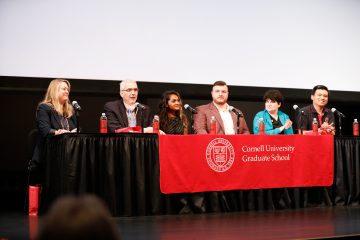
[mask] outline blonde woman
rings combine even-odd
[[[76,120],[74,116],[74,111],[72,106],[69,101],[70,85],[69,81],[62,79],[55,79],[50,82],[46,94],[42,102],[38,106],[36,115],[37,121],[37,126],[40,134],[43,138],[49,135],[56,135],[72,131],[74,131],[76,126]]]
[[[31,160],[29,166],[29,170],[33,173],[32,176],[37,178],[39,174],[38,173],[41,167],[40,162],[40,158],[45,139],[47,136],[58,135],[64,133],[76,131],[76,120],[73,108],[69,101],[70,85],[69,81],[62,79],[55,79],[50,82],[44,98],[42,102],[39,103],[36,113],[36,118],[38,134],[37,143]]]

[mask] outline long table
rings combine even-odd
[[[271,135],[207,135],[160,135],[160,184],[162,192],[167,193],[194,192],[236,190],[266,189],[273,188],[296,187],[331,186],[333,182],[334,154],[333,136]]]
[[[209,212],[241,211],[305,207],[317,205],[358,205],[360,193],[359,138],[347,137],[335,137],[334,142],[335,157],[334,162],[334,184],[329,187],[303,187],[245,190],[236,190],[216,192],[207,192],[195,194],[161,194],[160,187],[159,145],[158,135],[152,134],[122,133],[114,134],[81,134],[67,134],[51,137],[47,139],[44,150],[44,161],[46,168],[46,181],[43,193],[43,203],[47,209],[53,201],[62,195],[92,193],[102,198],[108,206],[113,216],[125,216],[171,214],[178,214],[182,207],[181,199],[186,198],[196,203],[198,195],[205,203],[204,211]],[[181,154],[180,148],[177,154]]]

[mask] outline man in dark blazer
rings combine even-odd
[[[145,133],[152,133],[152,122],[153,116],[149,107],[143,104],[143,109],[140,107],[136,107],[136,103],[138,96],[139,90],[136,81],[130,80],[125,80],[120,83],[120,93],[121,99],[109,102],[104,105],[104,110],[106,115],[108,119],[108,132],[115,132],[115,130],[123,128],[139,126],[143,126]]]
[[[237,116],[231,109],[227,102],[228,98],[228,87],[224,81],[217,81],[213,84],[212,93],[211,91],[213,101],[211,103],[197,107],[197,111],[198,113],[194,115],[194,129],[197,134],[206,134],[210,133],[211,123],[211,117],[214,116],[216,121],[217,128],[216,129],[216,134],[237,134]],[[248,128],[245,119],[241,114],[240,120],[239,133],[242,134],[249,134],[250,132]],[[234,110],[242,114],[240,110],[236,109]]]

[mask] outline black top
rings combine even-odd
[[[166,133],[167,134],[178,134],[183,135],[184,133],[184,126],[180,118],[178,117],[174,117],[176,118],[170,119],[168,120],[168,124],[165,126],[160,126],[160,129]]]
[[[335,120],[334,115],[329,108],[325,108],[322,116],[319,120],[319,116],[313,105],[312,104],[307,106],[300,109],[300,113],[297,114],[296,123],[297,123],[297,127],[301,126],[302,131],[303,130],[311,130],[312,128],[312,122],[314,118],[316,118],[318,122],[320,128],[321,123],[325,122],[326,120],[329,124],[333,123],[334,128],[335,126]],[[300,114],[302,110],[305,113],[301,116]]]
[[[54,135],[56,130],[61,129],[66,129],[71,131],[76,128],[76,118],[74,114],[69,118],[65,118],[61,116],[54,110],[52,106],[44,103],[42,103],[38,106],[36,114],[37,128],[37,139],[35,148],[33,152],[32,158],[29,165],[29,170],[32,171],[38,170],[39,166],[42,162],[41,160],[42,156],[43,146],[45,142],[46,137]]]
[[[269,114],[272,122],[273,128],[274,129],[279,128],[283,126],[281,122],[279,116],[277,120],[274,118]],[[284,131],[282,131],[278,134],[284,134]]]
[[[61,129],[72,130],[77,127],[76,126],[76,119],[74,114],[69,118],[65,118],[59,115],[52,107],[52,106],[44,103],[40,103],[37,109],[36,117],[37,121],[37,127],[39,132],[42,137],[45,137],[49,135],[54,135],[56,130]]]

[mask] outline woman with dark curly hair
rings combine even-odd
[[[283,100],[283,96],[280,91],[275,89],[272,89],[265,92],[263,99],[265,103],[265,109],[257,113],[254,118],[253,123],[253,130],[254,134],[259,134],[259,119],[263,119],[265,126],[265,134],[293,134],[292,121],[290,120],[288,115],[278,109],[282,106]]]
[[[278,134],[293,134],[292,122],[287,114],[286,114],[278,109],[283,105],[284,98],[282,94],[279,90],[271,89],[266,91],[263,97],[263,100],[265,105],[265,109],[257,113],[254,118],[253,123],[253,130],[254,134],[258,134],[260,130],[259,129],[259,121],[262,117],[264,124],[265,129],[265,134],[273,135]],[[275,209],[282,209],[291,207],[289,198],[290,199],[288,191],[286,188],[275,188],[270,190],[272,197],[273,205]]]
[[[179,93],[173,90],[169,91],[163,92],[161,103],[160,101],[159,108],[160,128],[164,133],[169,134],[180,134],[178,135],[188,134],[189,124],[187,117],[184,113],[182,103],[181,97]]]

